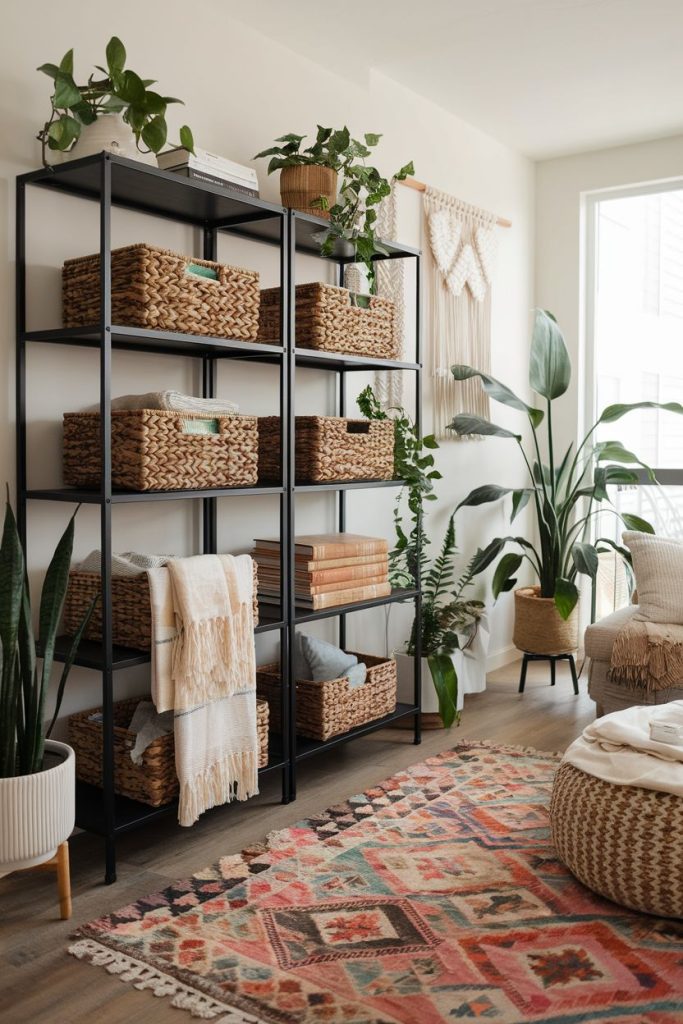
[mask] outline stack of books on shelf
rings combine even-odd
[[[220,156],[198,148],[192,153],[182,147],[178,147],[157,155],[157,162],[160,169],[174,172],[191,180],[220,185],[229,189],[255,198],[259,197],[258,179],[254,168],[239,164]]]
[[[295,540],[295,602],[297,606],[312,611],[389,596],[392,590],[388,580],[388,543],[385,539],[346,533],[299,536]],[[265,603],[280,604],[280,541],[272,539],[256,539],[253,555],[258,565],[259,599]]]

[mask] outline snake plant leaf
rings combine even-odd
[[[461,414],[454,417],[447,429],[452,430],[460,436],[481,435],[511,438],[521,442],[521,435],[494,424],[482,417],[470,414]]]
[[[650,534],[654,534],[655,530],[651,524],[640,516],[630,513],[621,513],[621,519],[629,530]]]
[[[561,617],[566,621],[578,602],[579,596],[579,591],[575,584],[566,578],[560,577],[555,581],[555,589],[554,596],[555,604]]]
[[[25,565],[14,514],[7,501],[2,538],[0,545],[0,639],[3,647],[6,672],[9,663],[14,661],[17,644],[24,586]]]
[[[571,377],[571,363],[562,332],[553,317],[543,310],[536,310],[535,320],[531,344],[529,370],[529,381],[531,388],[546,399],[551,400],[559,397],[567,391]]]
[[[42,590],[39,614],[39,643],[43,661],[41,677],[42,702],[44,700],[51,673],[54,655],[55,642],[68,584],[68,576],[73,547],[75,513],[71,518],[57,546],[47,570]]]
[[[85,615],[73,637],[65,659],[63,669],[58,686],[53,717],[44,735],[49,738],[58,717],[62,702],[68,677],[74,662],[78,648],[87,628],[95,608],[99,600],[99,593],[92,598]]]
[[[544,417],[544,411],[530,406],[516,395],[513,391],[501,382],[487,374],[477,370],[470,366],[462,364],[456,364],[450,368],[456,381],[461,381],[475,377],[479,377],[484,391],[492,398],[500,403],[526,413],[534,427],[538,426]]]
[[[597,422],[599,423],[614,422],[630,412],[639,409],[657,409],[671,412],[679,414],[683,414],[683,405],[677,402],[661,403],[650,401],[643,401],[634,403],[619,403],[608,406],[604,409]]]
[[[597,575],[599,562],[597,552],[593,544],[582,542],[576,542],[572,547],[572,557],[576,571],[595,579]]]
[[[450,728],[458,716],[457,707],[458,679],[454,664],[449,654],[430,654],[427,659],[430,671],[439,702],[439,714],[445,728]]]
[[[493,502],[498,500],[510,493],[514,493],[513,488],[502,487],[498,485],[490,484],[480,486],[472,490],[456,507],[456,511],[462,507],[472,507]]]
[[[517,581],[513,577],[521,565],[523,560],[523,556],[516,552],[509,552],[501,558],[495,571],[492,583],[492,592],[495,600],[499,597],[501,593],[511,590]]]

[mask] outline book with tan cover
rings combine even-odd
[[[383,575],[385,579],[388,571],[388,563],[386,558],[382,561],[365,562],[359,565],[318,570],[311,572],[295,569],[295,580],[296,584],[315,586],[341,582],[352,582],[358,580],[367,580],[368,583],[382,581],[373,578]],[[257,558],[258,565],[259,581],[279,582],[280,576],[279,566],[275,567],[264,566]]]
[[[340,582],[323,584],[317,587],[307,586],[302,587],[298,586],[295,587],[295,593],[297,600],[306,600],[312,596],[328,593],[333,593],[346,590],[355,589],[354,587],[349,585],[349,581],[338,581]],[[386,572],[384,573],[363,581],[358,585],[363,587],[380,584],[387,582],[388,576]],[[266,584],[266,586],[259,590],[259,595],[264,595],[275,596],[279,594],[279,584],[276,586]]]
[[[311,560],[306,555],[295,555],[295,571],[312,572],[349,566],[366,565],[370,561],[374,564],[381,558],[386,561],[386,556],[378,554],[369,555],[358,555],[340,558]],[[280,565],[279,550],[275,553],[271,550],[265,550],[261,548],[255,548],[252,553],[259,566],[276,568],[279,572]]]
[[[304,535],[295,537],[295,554],[307,556],[310,560],[318,560],[363,555],[379,555],[388,553],[388,543],[386,539],[348,533],[336,533]],[[272,539],[255,539],[256,550],[279,552],[280,540]]]

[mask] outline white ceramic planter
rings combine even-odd
[[[73,148],[67,152],[48,151],[54,163],[63,163],[107,151],[117,155],[156,166],[156,158],[153,153],[145,154],[138,150],[132,130],[123,120],[120,114],[116,113],[101,114],[92,124],[83,127],[79,138]]]
[[[55,854],[59,845],[71,835],[75,821],[75,756],[71,746],[48,739],[45,743],[45,753],[59,758],[58,762],[45,770],[29,775],[10,778],[0,778],[0,875],[49,861]]]
[[[399,702],[413,703],[414,697],[414,657],[396,651],[394,655],[397,665],[397,694]],[[439,713],[439,703],[427,659],[421,658],[421,706],[423,714],[431,715]],[[458,664],[454,657],[454,662],[459,682],[457,704],[457,709],[461,710],[463,706],[463,689],[460,683],[460,674]]]

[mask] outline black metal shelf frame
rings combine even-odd
[[[99,504],[102,560],[102,641],[82,643],[76,664],[101,672],[103,719],[103,789],[78,785],[77,823],[105,838],[105,882],[116,881],[116,836],[173,810],[174,804],[154,809],[116,795],[114,787],[113,708],[115,671],[148,662],[150,654],[113,644],[111,587],[112,509],[116,504],[140,501],[196,500],[201,502],[203,554],[217,552],[218,500],[228,496],[266,494],[279,496],[281,593],[279,607],[260,604],[260,623],[255,632],[279,631],[282,667],[281,735],[274,738],[269,764],[260,774],[280,771],[283,803],[296,798],[296,763],[321,751],[383,727],[398,718],[414,717],[414,743],[420,743],[420,650],[416,650],[414,703],[398,705],[395,713],[321,744],[296,737],[296,690],[289,682],[293,677],[294,630],[301,623],[337,616],[340,646],[346,645],[346,614],[396,601],[413,600],[417,616],[421,608],[420,590],[394,592],[390,597],[317,612],[295,607],[294,572],[295,494],[322,491],[336,492],[338,529],[346,529],[346,492],[359,487],[400,487],[401,481],[334,482],[323,484],[297,484],[295,478],[295,384],[297,367],[331,371],[337,375],[338,415],[346,415],[346,372],[386,369],[410,370],[415,374],[415,414],[418,431],[421,423],[420,251],[391,242],[379,258],[414,258],[416,266],[415,362],[393,361],[331,354],[296,348],[295,297],[295,264],[297,252],[320,256],[318,235],[327,222],[212,185],[193,182],[136,162],[104,153],[18,176],[16,195],[16,411],[17,519],[22,543],[27,544],[27,501],[38,500]],[[279,366],[279,403],[281,423],[282,476],[280,485],[170,492],[117,492],[112,488],[110,400],[112,352],[117,349],[189,356],[201,360],[202,397],[215,397],[218,360],[229,358]],[[203,259],[217,260],[218,233],[225,232],[278,247],[281,302],[280,344],[272,345],[178,333],[149,331],[113,324],[111,316],[111,218],[115,205],[193,225],[201,230]],[[27,489],[26,346],[41,343],[92,347],[99,350],[102,482],[98,491],[67,488]],[[26,331],[26,203],[28,186],[43,187],[94,201],[99,205],[100,274],[101,304],[99,322],[87,328]],[[355,259],[342,245],[332,256],[342,284],[344,267]],[[68,638],[59,638],[56,658],[64,657]]]

